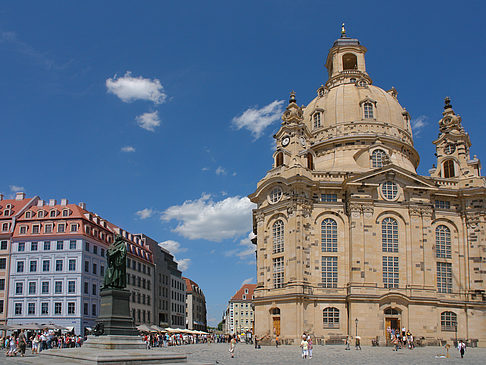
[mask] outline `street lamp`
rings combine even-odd
[[[356,337],[357,335],[358,322],[359,322],[357,318],[355,319],[356,331]]]

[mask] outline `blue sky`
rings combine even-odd
[[[315,97],[317,88],[328,79],[324,64],[329,49],[339,35],[341,22],[345,22],[349,36],[356,37],[367,47],[367,70],[375,85],[386,89],[397,88],[399,101],[411,114],[415,128],[415,146],[422,157],[418,172],[425,175],[434,162],[432,139],[436,138],[445,95],[450,97],[472,139],[472,153],[486,159],[483,128],[485,36],[483,17],[486,7],[481,1],[411,1],[405,2],[379,1],[347,1],[332,5],[324,1],[288,1],[198,1],[174,2],[164,1],[4,2],[0,10],[0,84],[3,169],[0,191],[9,196],[19,189],[46,199],[67,197],[71,202],[86,202],[89,209],[134,233],[143,232],[169,247],[185,269],[184,274],[197,282],[206,294],[210,324],[217,324],[228,300],[244,282],[255,282],[254,258],[248,238],[251,228],[251,205],[246,198],[272,164],[273,134],[278,130],[280,113],[292,89],[296,91],[299,104],[306,104]]]

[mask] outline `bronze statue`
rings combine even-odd
[[[105,271],[103,288],[113,288],[122,289],[126,287],[126,266],[127,248],[126,243],[121,235],[116,235],[114,243],[108,248],[107,253],[107,261],[108,267],[106,271]]]

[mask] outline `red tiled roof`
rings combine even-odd
[[[231,299],[233,301],[242,301],[246,300],[247,301],[251,301],[253,296],[254,291],[256,287],[256,284],[244,284],[235,294]],[[245,293],[245,289],[247,289],[249,293]],[[243,295],[246,295],[246,299],[243,299]]]
[[[191,293],[193,289],[193,285],[195,287],[198,287],[198,284],[193,281],[192,280],[185,277],[181,277],[185,280],[186,286],[186,291],[187,293]]]
[[[30,199],[15,200],[17,199],[10,199],[0,200],[0,219],[9,219],[16,214],[32,200],[32,198],[28,198]],[[10,214],[8,216],[4,216],[4,211],[8,208],[5,208],[9,205],[11,206],[10,210]]]

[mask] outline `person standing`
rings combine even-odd
[[[19,346],[21,357],[24,357],[25,355],[26,347],[27,345],[26,336],[23,329],[22,329],[19,335]]]
[[[300,346],[302,349],[302,357],[303,359],[307,359],[308,355],[308,346],[307,337],[304,335],[303,334],[302,339]]]
[[[359,350],[357,349],[361,350],[360,341],[360,336],[356,336],[355,349],[355,350]]]
[[[308,351],[309,359],[313,358],[312,357],[313,344],[312,340],[310,336],[307,337],[308,347]]]
[[[230,334],[230,346],[229,351],[231,355],[231,358],[234,358],[235,353],[236,341],[235,336],[231,336]]]
[[[465,351],[466,347],[466,344],[461,340],[460,340],[458,345],[458,349],[461,355],[461,358],[465,357],[464,356]]]
[[[345,342],[345,346],[346,344],[345,350],[350,350],[350,341],[349,336],[346,336]]]

